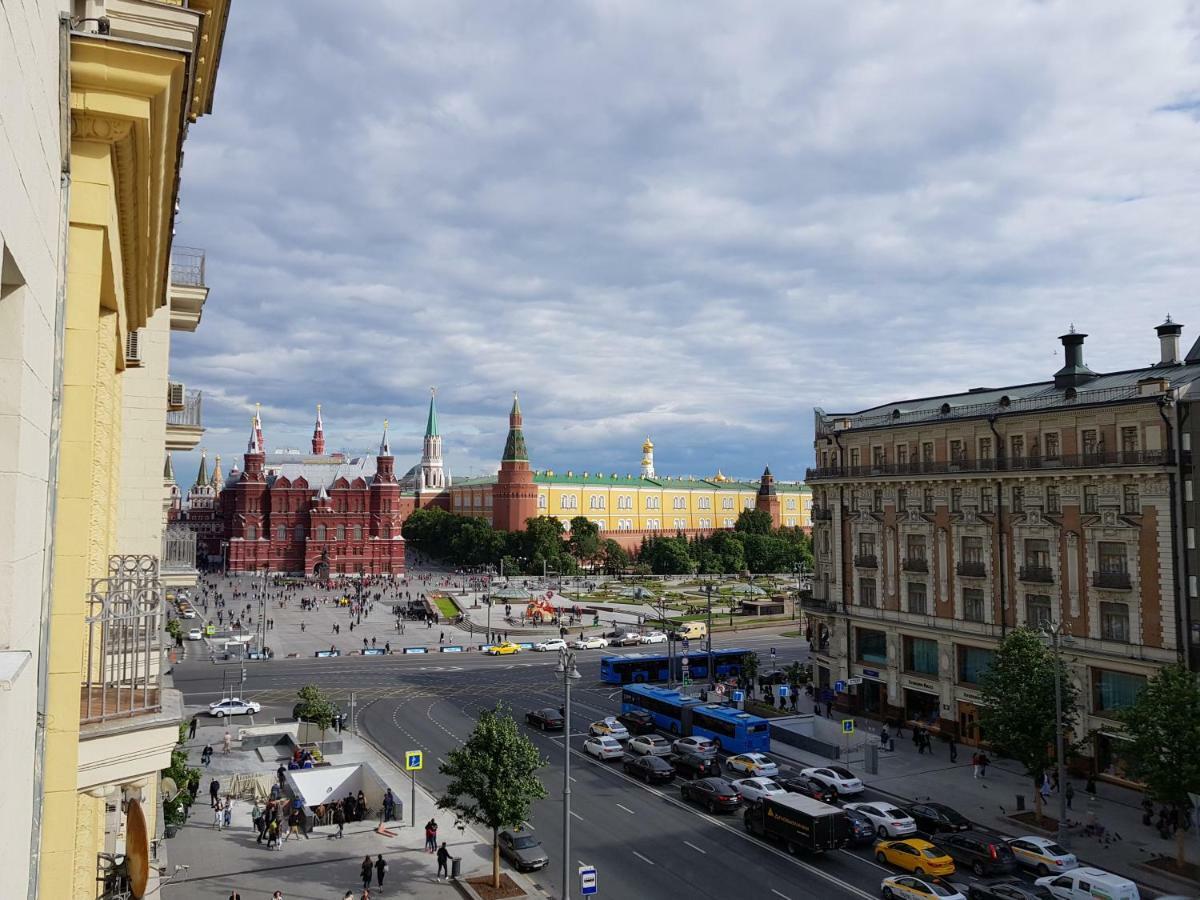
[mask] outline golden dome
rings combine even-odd
[[[643,453],[650,453],[654,449],[654,445],[651,440],[648,436],[642,446]]]
[[[716,482],[723,483],[729,480],[728,479],[719,468],[716,474],[712,480]]]

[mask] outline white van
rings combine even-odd
[[[1052,875],[1037,879],[1034,884],[1047,888],[1054,897],[1066,900],[1140,900],[1139,890],[1134,882],[1126,878],[1096,868],[1081,867],[1059,875]]]

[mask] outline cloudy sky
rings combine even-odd
[[[660,473],[756,475],[768,462],[780,478],[800,478],[811,459],[812,407],[846,411],[893,399],[1046,378],[1061,364],[1057,337],[1072,323],[1090,334],[1084,357],[1098,371],[1148,364],[1158,355],[1152,328],[1169,312],[1185,323],[1185,348],[1200,332],[1200,13],[1194,3],[672,2],[391,2],[238,0],[226,36],[213,114],[193,127],[186,149],[178,242],[206,248],[210,296],[200,329],[173,342],[174,375],[206,393],[207,448],[239,463],[254,402],[262,403],[269,447],[308,446],[315,403],[322,402],[330,446],[371,448],[389,417],[399,469],[418,455],[429,386],[437,385],[447,459],[456,476],[495,470],[513,390],[520,392],[534,466],[635,472],[642,438],[654,436]],[[185,479],[196,457],[176,460]]]

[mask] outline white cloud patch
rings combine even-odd
[[[207,247],[211,295],[199,332],[174,341],[173,374],[207,391],[208,447],[238,459],[253,402],[263,402],[269,444],[306,446],[317,401],[323,404],[330,445],[373,448],[387,416],[403,466],[418,453],[428,386],[437,383],[446,453],[456,474],[493,469],[503,443],[510,392],[519,389],[535,466],[627,472],[637,467],[643,435],[654,435],[660,471],[756,475],[767,462],[781,478],[799,478],[811,457],[811,408],[856,409],[891,399],[1048,377],[1060,364],[1056,337],[1072,322],[1089,333],[1087,362],[1101,371],[1149,362],[1157,353],[1151,328],[1169,311],[1190,325],[1200,224],[1200,56],[1195,5],[1094,3],[637,3],[346,3],[258,0],[233,6],[213,112],[192,130],[185,163],[180,241]]]

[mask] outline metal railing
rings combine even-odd
[[[1132,589],[1131,575],[1127,572],[1097,572],[1093,574],[1093,586],[1098,588],[1128,590]]]
[[[162,590],[157,559],[147,555],[110,556],[108,578],[93,579],[87,598],[88,611],[85,621],[85,667],[81,693],[80,723],[84,725],[160,711],[161,707],[160,673],[162,620]]]
[[[1159,450],[1097,452],[1068,455],[973,459],[954,461],[912,461],[904,463],[887,463],[871,465],[818,467],[806,469],[806,481],[828,479],[908,475],[940,475],[962,473],[1027,471],[1045,469],[1065,469],[1134,466],[1174,465],[1173,451]]]
[[[1029,565],[1027,566],[1021,566],[1019,572],[1019,577],[1021,581],[1040,583],[1054,583],[1054,575],[1053,571],[1050,567],[1044,566]]]
[[[915,572],[928,572],[928,564],[927,559],[920,557],[905,558],[902,562],[902,567],[904,571]]]
[[[206,252],[202,249],[177,245],[172,247],[171,256],[171,283],[176,285],[195,286],[201,287],[205,285],[205,272]]]
[[[833,514],[832,508],[826,507],[819,507],[815,506],[811,508],[811,517],[813,521],[828,521],[832,520]]]
[[[986,567],[984,562],[978,561],[959,561],[956,566],[956,574],[960,576],[969,577],[986,577]]]
[[[859,554],[854,557],[854,566],[861,568],[871,568],[873,569],[878,567],[878,557],[874,554]]]
[[[182,409],[170,410],[166,413],[168,425],[202,427],[202,392],[198,390],[186,390]]]
[[[163,570],[194,570],[196,566],[196,532],[187,526],[177,525],[167,526],[163,533],[161,562]]]

